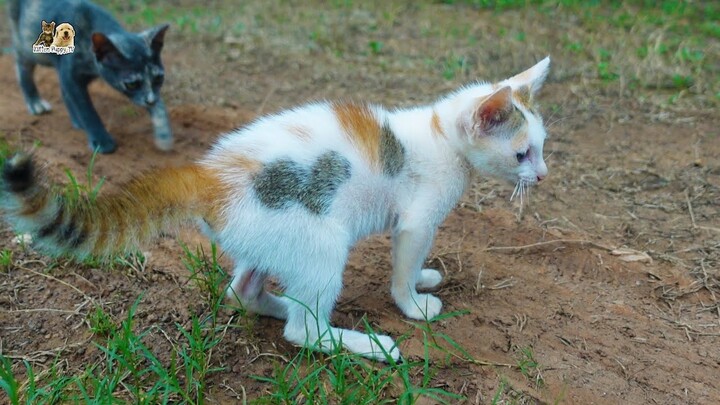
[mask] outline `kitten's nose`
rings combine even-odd
[[[537,181],[540,182],[547,176],[544,175],[537,175]]]
[[[147,105],[151,105],[150,106],[155,104],[157,100],[157,98],[153,93],[149,93],[146,97],[146,101]]]

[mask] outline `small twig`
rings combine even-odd
[[[277,85],[273,85],[265,96],[256,110],[256,114],[261,116],[264,111],[266,105],[269,100],[274,94],[276,91],[278,87]]]
[[[53,312],[73,314],[80,314],[79,312],[71,310],[67,310],[51,308],[33,308],[29,309],[24,309],[10,310],[6,312],[9,313],[20,313],[41,312]]]
[[[536,247],[549,245],[562,243],[573,244],[588,245],[610,251],[615,249],[590,241],[586,240],[572,239],[559,239],[557,240],[553,240],[535,243],[533,244],[517,246],[498,246],[485,248],[483,251],[517,251],[531,248]]]
[[[32,273],[36,275],[41,276],[53,280],[74,290],[80,294],[85,298],[92,301],[93,299],[86,294],[81,290],[73,285],[69,283],[59,279],[51,275],[38,272],[28,268],[24,267],[18,267],[21,269]]]
[[[687,189],[684,191],[687,205],[693,228],[697,228],[697,226],[695,220],[694,212],[691,203]]]

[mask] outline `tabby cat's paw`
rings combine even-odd
[[[50,112],[52,109],[51,105],[45,100],[38,98],[27,103],[27,107],[29,111],[32,115],[38,115]]]
[[[113,153],[117,149],[117,145],[113,139],[109,138],[103,139],[91,139],[89,146],[92,151],[96,150],[100,153],[107,154]]]

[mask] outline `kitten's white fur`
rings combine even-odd
[[[287,320],[284,336],[293,343],[330,350],[337,341],[350,351],[381,360],[387,355],[396,360],[400,354],[391,337],[379,335],[375,338],[359,332],[331,327],[329,319],[343,284],[342,277],[349,251],[356,242],[372,234],[392,230],[393,242],[392,296],[402,312],[412,319],[433,318],[441,312],[442,303],[436,296],[416,292],[418,288],[433,288],[443,279],[438,271],[421,268],[430,250],[436,230],[461,197],[468,183],[471,169],[515,181],[536,182],[548,173],[541,154],[546,135],[541,118],[520,103],[513,102],[526,119],[527,144],[520,149],[530,149],[533,158],[519,164],[510,139],[512,134],[483,134],[473,117],[480,102],[505,85],[517,89],[527,85],[533,94],[539,89],[548,71],[549,61],[547,57],[530,69],[496,85],[482,83],[465,87],[430,106],[390,111],[374,105],[371,110],[378,122],[389,122],[390,128],[405,149],[405,163],[400,174],[393,178],[373,171],[355,146],[349,142],[329,103],[318,103],[262,118],[248,126],[223,136],[201,163],[219,172],[224,182],[233,187],[224,211],[225,226],[212,232],[224,251],[235,260],[235,271],[227,294],[236,297],[251,311]],[[286,157],[308,166],[328,150],[336,151],[350,162],[353,174],[337,191],[327,214],[315,215],[298,205],[280,210],[265,207],[254,194],[251,176],[227,168],[222,162],[231,154],[244,154],[266,164]],[[262,286],[267,276],[276,277],[285,289],[285,295],[280,297],[267,293]],[[301,124],[313,137],[304,140],[288,129]],[[436,112],[444,136],[434,134],[430,124]]]

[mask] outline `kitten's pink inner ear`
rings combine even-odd
[[[510,86],[505,86],[491,95],[479,105],[475,113],[475,120],[484,130],[489,129],[505,122],[508,118],[513,109],[512,101],[511,97],[512,91]]]
[[[526,105],[530,104],[532,100],[532,96],[531,89],[529,85],[523,85],[515,90],[514,93],[516,98],[522,103]]]
[[[92,33],[91,40],[92,40],[93,50],[96,54],[96,58],[100,61],[110,52],[114,51],[115,47],[109,39],[108,37],[101,33]]]

